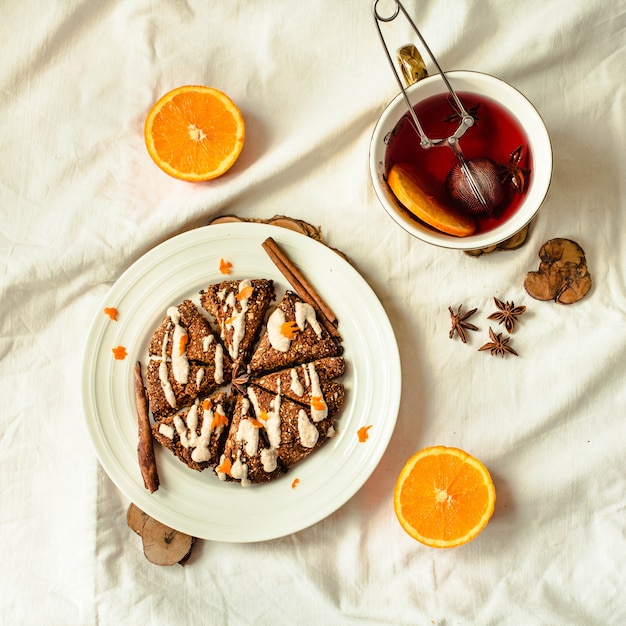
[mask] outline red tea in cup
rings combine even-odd
[[[510,112],[494,100],[482,94],[460,91],[457,95],[465,108],[474,118],[475,124],[466,131],[459,143],[467,160],[488,158],[496,165],[498,184],[502,185],[503,199],[490,214],[484,213],[475,216],[477,223],[477,233],[485,233],[497,228],[514,215],[524,198],[532,171],[532,155],[529,149],[529,141],[519,123]],[[400,120],[386,138],[385,167],[387,173],[395,163],[406,163],[412,166],[420,178],[420,185],[426,194],[435,198],[443,206],[449,206],[453,212],[459,210],[447,189],[446,180],[459,160],[448,146],[421,148],[419,137],[407,112]],[[455,132],[460,123],[460,117],[448,92],[427,97],[416,104],[414,110],[427,137],[431,139],[447,138]]]

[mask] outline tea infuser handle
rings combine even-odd
[[[428,76],[428,71],[422,57],[416,47],[412,44],[408,44],[403,46],[396,51],[396,58],[401,71],[407,86],[409,86]]]
[[[434,147],[447,145],[451,148],[458,160],[462,171],[470,186],[476,198],[483,207],[487,208],[487,203],[479,185],[471,172],[466,159],[461,149],[459,140],[475,122],[474,118],[467,112],[448,80],[445,74],[419,30],[402,4],[399,0],[394,0],[396,6],[391,15],[386,16],[379,13],[378,6],[379,0],[373,0],[372,5],[373,16],[382,45],[388,60],[407,106],[408,111],[420,138],[420,144],[422,148],[427,149]],[[458,127],[454,134],[446,138],[431,140],[425,133],[410,101],[408,95],[389,52],[380,24],[390,22],[397,18],[401,11],[405,18],[413,29],[418,38],[437,70],[458,109],[461,119]],[[420,58],[419,52],[415,51]]]
[[[394,0],[396,6],[391,15],[384,15],[379,12],[378,5],[381,0],[373,0],[372,10],[379,37],[388,60],[407,105],[410,116],[420,137],[420,143],[423,148],[428,148],[460,139],[467,129],[474,124],[474,119],[466,110],[448,80],[445,74],[416,25],[404,7],[400,0]],[[397,18],[401,11],[414,31],[441,77],[447,89],[451,95],[460,113],[461,122],[457,130],[450,138],[433,140],[427,137],[411,104],[402,81],[396,69],[381,29],[380,23],[390,22]],[[423,72],[428,73],[420,53],[415,49],[415,53],[423,65]]]
[[[416,131],[420,138],[420,143],[423,148],[429,148],[433,145],[423,130],[418,118],[409,99],[404,86],[393,61],[388,48],[380,26],[380,22],[391,22],[397,17],[400,11],[400,4],[396,3],[395,11],[389,16],[380,15],[377,7],[379,0],[373,0],[372,10],[379,37],[386,55],[402,94],[406,103]]]

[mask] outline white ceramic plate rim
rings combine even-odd
[[[117,280],[104,299],[91,326],[85,348],[82,379],[82,400],[87,427],[99,462],[120,491],[145,512],[168,526],[200,538],[230,542],[253,542],[281,537],[311,526],[337,510],[361,488],[377,466],[388,445],[396,423],[401,393],[401,371],[398,347],[391,324],[378,298],[362,276],[337,253],[311,238],[279,227],[252,222],[204,226],[168,240],[141,257]],[[262,277],[274,279],[278,293],[289,286],[260,246],[268,236],[272,236],[316,287],[339,318],[348,366],[344,379],[347,399],[337,420],[338,434],[276,482],[247,488],[219,481],[209,469],[201,473],[189,469],[160,445],[155,446],[161,486],[151,495],[144,487],[136,459],[137,423],[132,370],[137,359],[145,363],[150,336],[169,306],[189,297],[197,302],[197,292],[225,278],[218,270],[221,257],[233,263],[232,279]],[[121,344],[129,351],[125,361],[114,360],[112,349]],[[358,428],[371,425],[368,441],[360,444],[357,435]],[[103,312],[104,307],[118,308],[118,321],[112,321]],[[300,479],[296,487],[292,487],[293,479]]]

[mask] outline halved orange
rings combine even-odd
[[[427,195],[420,185],[419,178],[413,166],[403,163],[393,165],[387,176],[389,186],[400,203],[411,213],[423,222],[441,232],[460,237],[465,237],[473,234],[476,229],[476,223],[472,217],[464,214],[451,207],[443,206],[435,197]]]
[[[240,111],[227,95],[216,89],[204,86],[189,85],[180,87],[165,94],[152,107],[145,122],[144,135],[148,152],[156,164],[168,174],[176,178],[192,182],[211,180],[225,173],[236,161],[243,147],[245,136],[245,125]]]
[[[411,457],[401,471],[394,490],[394,509],[400,523],[406,532],[415,539],[430,547],[445,548],[460,546],[475,538],[486,526],[493,513],[496,499],[495,488],[488,470],[480,461],[458,448],[439,446],[434,446],[422,450]]]

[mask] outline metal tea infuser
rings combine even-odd
[[[409,114],[420,140],[420,146],[424,149],[446,146],[452,149],[460,165],[452,170],[449,182],[451,194],[468,210],[475,213],[484,212],[490,214],[501,199],[502,187],[495,164],[486,158],[467,160],[461,149],[460,140],[467,130],[475,124],[475,118],[466,110],[416,25],[399,0],[394,0],[395,8],[391,15],[381,15],[378,8],[379,0],[373,0],[372,7],[373,16],[382,45],[408,108]],[[391,56],[381,29],[381,23],[390,22],[397,18],[401,12],[412,28],[440,75],[458,110],[460,121],[459,126],[453,134],[445,138],[430,138],[426,135],[411,103],[404,85]]]

